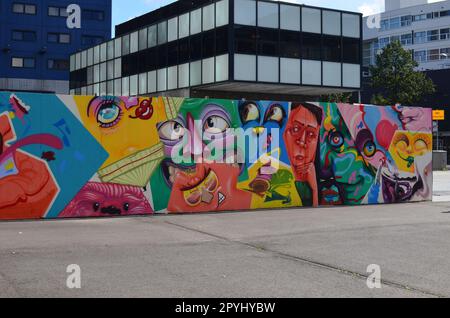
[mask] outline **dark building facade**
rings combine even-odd
[[[149,95],[198,96],[240,98],[254,96],[264,98],[282,97],[286,99],[360,90],[362,53],[361,14],[273,1],[241,0],[207,0],[189,1],[181,0],[117,26],[115,39],[71,56],[71,94]]]
[[[69,93],[69,84],[70,54],[103,42],[111,37],[111,0],[1,0],[0,5],[0,90],[31,91],[44,92]],[[66,22],[68,17],[67,8],[71,4],[78,4],[81,9],[81,29],[69,29]]]

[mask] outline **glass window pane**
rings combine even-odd
[[[301,82],[300,67],[301,62],[299,59],[281,58],[280,61],[280,70],[281,76],[280,83],[296,84],[300,84]]]
[[[132,75],[134,76],[130,76],[130,96],[134,96],[138,95],[138,75]]]
[[[258,59],[258,81],[267,82],[279,82],[279,59],[275,57],[271,57],[259,56]]]
[[[167,42],[167,21],[165,21],[158,24],[158,44],[163,44]]]
[[[168,21],[168,39],[169,43],[171,41],[177,40],[178,30],[178,18],[173,18]]]
[[[114,58],[114,41],[109,41],[107,44],[107,59],[110,60]]]
[[[102,82],[104,83],[100,83],[100,95],[104,96],[107,95],[107,89],[106,82]]]
[[[115,58],[121,57],[122,53],[122,42],[121,38],[117,38],[116,40],[115,38],[115,55],[114,53]]]
[[[110,80],[114,78],[114,61],[112,60],[107,62],[107,79]]]
[[[148,43],[147,43],[149,48],[153,47],[157,45],[157,25],[153,25],[155,26],[150,26],[148,29]]]
[[[303,60],[302,63],[302,84],[313,85],[321,85],[321,62],[319,61]]]
[[[256,56],[250,55],[235,54],[234,58],[235,60],[234,70],[234,74],[235,80],[256,81]]]
[[[341,36],[341,16],[340,12],[330,11],[328,11],[324,10],[323,12],[322,10],[323,18],[323,33],[326,34]]]
[[[282,29],[296,31],[300,31],[300,8],[299,6],[295,6],[287,5],[282,4],[281,6],[280,4],[280,28]]]
[[[190,26],[191,24],[190,30],[190,34],[193,35],[201,32],[202,28],[201,22],[202,20],[202,13],[201,9],[197,9],[197,10],[191,12],[190,15]]]
[[[168,90],[177,89],[178,87],[178,68],[177,66],[173,66],[168,68]]]
[[[128,96],[130,95],[129,88],[129,77],[125,77],[123,78],[122,79],[122,96]]]
[[[70,71],[74,71],[76,66],[76,62],[75,61],[76,57],[75,55],[71,55],[70,58]]]
[[[107,43],[103,43],[100,48],[100,62],[105,62],[107,59]]]
[[[147,73],[141,73],[139,76],[139,95],[143,95],[147,93]]]
[[[122,55],[126,55],[130,53],[130,35],[127,35],[122,38]]]
[[[100,61],[100,46],[95,46],[94,49],[94,64],[98,64]]]
[[[214,57],[206,59],[205,58],[202,62],[202,83],[205,84],[214,82],[215,76],[215,64]]]
[[[189,85],[189,63],[184,63],[186,64],[179,65],[178,69],[179,87],[180,88],[188,87]]]
[[[360,75],[361,77],[360,69],[360,65],[358,64],[343,64],[343,86],[345,87],[358,88],[360,87]]]
[[[234,3],[234,24],[252,25],[256,25],[256,1],[252,0],[235,0]]]
[[[121,67],[122,62],[121,58],[117,58],[119,59],[114,60],[114,78],[120,78],[122,76],[122,72]]]
[[[76,56],[76,70],[79,70],[81,67],[81,53],[77,53]]]
[[[100,84],[95,84],[94,87],[94,94],[98,96],[99,94],[100,96]]]
[[[148,93],[153,93],[157,91],[157,72],[155,71],[150,71],[152,72],[148,72],[147,80],[148,88]]]
[[[189,27],[190,29],[189,18],[190,17],[189,13],[188,13],[181,15],[179,18],[179,38],[183,38],[189,36]]]
[[[116,79],[114,82],[114,95],[117,96],[121,96],[122,94],[122,79]]]
[[[81,54],[81,66],[82,68],[86,68],[87,64],[87,51],[83,51]]]
[[[134,32],[130,35],[130,53],[134,53],[138,51],[139,47],[138,40],[138,31]]]
[[[258,2],[258,26],[263,27],[274,28],[278,28],[278,3]]]
[[[223,0],[216,2],[216,27],[218,27],[226,25],[229,23],[229,5],[228,0]]]
[[[101,64],[100,65],[100,82],[106,81],[107,77],[107,64],[106,62]]]
[[[165,68],[157,71],[157,90],[160,91],[166,91],[167,89],[167,69]]]
[[[147,48],[147,44],[148,38],[147,31],[148,29],[146,28],[139,31],[139,50],[145,50]]]
[[[358,15],[342,13],[342,25],[343,29],[342,32],[343,36],[349,37],[360,38],[360,16]]]
[[[94,63],[94,50],[95,49],[91,48],[88,50],[87,57],[87,64],[88,66],[92,66]]]
[[[190,63],[190,86],[194,86],[202,84],[201,83],[201,61],[198,61]]]
[[[213,29],[215,26],[215,9],[214,4],[213,4],[203,7],[203,31],[205,31]]]
[[[235,24],[250,25],[255,26],[256,24],[256,1],[252,0],[235,0],[234,13],[235,20]]]
[[[340,87],[341,85],[341,63],[325,62],[323,62],[323,85],[326,86],[335,86]]]
[[[302,10],[302,31],[305,32],[317,33],[321,33],[321,11],[318,9],[309,8],[303,7]]]
[[[226,55],[217,56],[216,59],[215,64],[216,70],[215,68],[216,74],[216,82],[228,80],[228,73],[229,69],[228,54],[224,54]]]
[[[113,95],[114,93],[114,81],[110,80],[112,81],[108,81],[107,84],[107,95]]]
[[[94,67],[94,83],[96,83],[100,82],[100,65],[98,64],[97,63]]]

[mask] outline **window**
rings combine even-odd
[[[68,44],[72,41],[71,40],[70,34],[60,33],[48,33],[47,37],[48,43],[55,43],[64,44]]]
[[[178,45],[178,50],[179,54],[178,59],[179,59],[179,63],[185,63],[189,61],[190,54],[189,50],[190,50],[189,44],[189,40],[187,38],[183,38],[185,39],[179,40]]]
[[[229,7],[228,0],[222,0],[217,2],[216,3],[216,27],[218,27],[223,26],[228,24],[229,12]]]
[[[94,46],[99,44],[103,42],[104,40],[105,39],[101,36],[82,35],[81,42],[83,46]]]
[[[298,32],[293,31],[281,30],[280,33],[280,55],[281,57],[292,58],[300,58],[300,52],[301,34]]]
[[[402,16],[401,19],[401,27],[403,27],[410,26],[412,22],[412,16],[408,15],[409,16]]]
[[[216,55],[220,55],[223,54],[228,53],[228,42],[229,44],[228,38],[229,40],[228,31],[228,27],[221,27],[223,28],[218,28],[214,31],[216,31],[215,39],[216,43]]]
[[[401,44],[406,46],[407,45],[412,45],[413,43],[412,34],[403,34],[405,35],[401,35],[400,40]]]
[[[322,23],[323,24],[322,29],[324,34],[334,35],[339,36],[341,35],[341,14],[340,12],[332,11],[327,11],[325,10],[321,13],[323,14]]]
[[[122,38],[122,53],[123,55],[127,55],[130,54],[130,37],[131,36],[127,35]]]
[[[427,39],[427,33],[424,31],[420,32],[416,32],[414,35],[414,44],[418,44],[425,43]]]
[[[342,35],[346,37],[359,38],[360,38],[361,34],[360,33],[360,27],[361,17],[358,15],[342,13]]]
[[[395,29],[400,27],[401,26],[401,22],[400,17],[397,17],[389,19],[389,29]]]
[[[428,60],[431,61],[435,61],[440,59],[440,50],[438,49],[432,49],[434,50],[429,50],[428,53]]]
[[[36,13],[36,5],[30,4],[14,3],[12,8],[13,12],[13,13],[20,14],[24,14],[35,15]]]
[[[107,43],[107,59],[110,60],[114,58],[114,41],[112,40]]]
[[[298,6],[294,6],[282,4],[280,6],[280,28],[285,30],[300,31],[300,7]]]
[[[188,13],[181,15],[179,18],[179,39],[189,36],[190,32],[190,28],[189,13]]]
[[[105,19],[105,15],[103,11],[95,10],[83,10],[82,13],[82,18],[88,20],[98,21],[102,21]]]
[[[302,10],[302,29],[304,32],[317,33],[321,33],[321,11],[318,9],[316,9],[304,7]]]
[[[197,10],[191,12],[190,15],[190,34],[193,35],[201,32],[202,28],[202,23],[201,25],[202,17],[202,11],[201,9],[197,9]]]
[[[207,58],[211,57],[215,55],[215,34],[214,30],[203,33],[202,43],[203,41],[202,48],[202,56],[203,58]]]
[[[17,57],[13,57],[11,61],[11,66],[14,68],[34,68],[35,66],[35,59],[33,58],[27,58]]]
[[[278,28],[279,26],[278,15],[278,4],[274,3],[262,2],[258,2],[258,26],[261,27],[274,28]]]
[[[426,62],[427,60],[427,52],[426,50],[422,50],[420,51],[415,51],[414,54],[414,60],[419,63]]]
[[[177,18],[173,18],[168,21],[168,39],[169,43],[171,41],[177,40],[178,36],[178,20]]]
[[[304,33],[303,36],[302,54],[302,58],[307,59],[313,59],[320,60],[321,58],[321,41],[317,41],[319,35],[315,34]]]
[[[48,16],[55,17],[68,17],[67,9],[63,7],[59,7],[49,6],[48,9]]]
[[[256,29],[253,27],[239,26],[235,26],[235,52],[245,54],[256,54]]]
[[[447,11],[441,11],[440,13],[440,17],[443,17],[450,16],[450,10],[445,10]]]
[[[275,29],[269,29],[259,28],[258,31],[258,54],[260,55],[273,56],[278,56],[279,54],[279,49],[278,51],[279,43],[279,37],[278,35],[279,31]]]
[[[379,49],[383,49],[385,47],[389,44],[390,44],[390,37],[383,37],[378,40],[379,45]]]
[[[256,1],[252,0],[235,0],[234,9],[235,7],[234,12],[235,24],[248,25],[252,26],[256,26]]]
[[[344,63],[348,63],[359,64],[360,62],[360,39],[344,38],[343,41],[343,61]]]
[[[134,32],[130,35],[130,53],[134,53],[138,51],[139,49],[139,35],[138,31]]]
[[[440,56],[441,60],[448,59],[450,59],[450,48],[442,48],[444,49],[440,49]]]
[[[215,8],[214,4],[213,4],[203,7],[203,25],[202,27],[203,31],[207,31],[213,29],[215,26]]]
[[[258,81],[267,82],[279,82],[279,59],[274,57],[258,56]]]
[[[191,36],[190,41],[190,57],[192,60],[196,60],[201,59],[202,55],[202,38],[200,34],[193,36]]]
[[[450,28],[444,28],[446,29],[441,29],[440,32],[440,38],[441,40],[445,40],[450,39]]]
[[[322,59],[326,61],[337,62],[341,62],[341,52],[342,48],[341,43],[341,39],[340,37],[330,36],[324,36],[323,38],[322,51],[323,55]]]
[[[430,42],[439,40],[439,30],[430,30],[432,31],[427,31],[427,41],[429,41]]]
[[[421,15],[417,15],[413,16],[413,21],[415,22],[422,21],[427,19],[427,15],[425,14],[419,14]]]
[[[148,48],[149,48],[153,47],[157,45],[157,26],[155,25],[149,27],[147,32],[148,34],[147,44]]]
[[[25,31],[17,30],[13,30],[12,33],[12,37],[11,35],[12,40],[17,41],[31,42],[36,41],[36,32],[32,31]]]
[[[68,70],[70,65],[69,66],[69,61],[64,59],[48,59],[48,69],[52,70],[56,70],[63,71]]]
[[[239,54],[235,54],[234,58],[235,60],[234,70],[234,74],[235,80],[256,81],[256,56]]]
[[[167,42],[167,21],[166,21],[158,24],[158,44],[163,44]]]

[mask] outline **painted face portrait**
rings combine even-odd
[[[59,190],[47,164],[44,160],[36,158],[20,150],[20,148],[32,145],[41,145],[50,149],[62,149],[63,145],[61,140],[55,136],[46,134],[34,135],[15,141],[16,137],[11,123],[7,114],[0,116],[0,219],[31,219],[44,217],[54,199],[57,195]],[[10,147],[4,143],[16,141]]]
[[[246,151],[246,168],[256,163],[249,159],[259,159],[262,155],[280,150],[279,154],[281,158],[276,158],[284,163],[289,164],[284,142],[282,138],[285,128],[289,112],[289,103],[283,102],[261,101],[246,101],[244,102],[239,102],[239,114],[242,127],[245,131],[252,130],[251,135],[251,142],[257,143],[259,152],[256,156],[252,156],[249,152],[251,148],[249,145],[250,140],[247,140]],[[274,135],[272,131],[276,129],[278,133]]]
[[[296,178],[296,181],[306,182],[308,178],[307,174],[311,165],[314,165],[319,139],[321,119],[310,110],[301,105],[300,106],[292,110],[290,115],[288,121],[284,135],[284,138],[291,166]]]
[[[76,196],[59,216],[61,218],[98,217],[118,216],[139,215],[145,215],[152,214],[152,209],[141,188],[114,184],[89,182],[80,191]]]
[[[109,157],[98,172],[102,181],[143,187],[147,185],[152,172],[163,157],[162,146],[159,141],[156,125],[162,120],[167,120],[166,113],[162,99],[103,96],[91,98],[86,104],[86,97],[75,97],[80,110],[80,114],[87,130],[95,137],[108,153]],[[86,109],[83,105],[88,105]]]
[[[425,133],[417,133],[402,131],[398,131],[394,136],[390,149],[390,152],[393,157],[398,168],[401,171],[412,173],[416,172],[415,171],[415,164],[416,158],[419,158],[432,151],[432,138],[431,134]]]
[[[152,189],[158,188],[159,200],[155,204],[155,210],[158,211],[168,207],[169,212],[204,212],[209,208],[213,210],[225,210],[232,207],[231,198],[239,197],[242,202],[249,201],[245,192],[236,189],[237,179],[240,173],[240,169],[237,165],[238,150],[234,148],[234,135],[229,133],[229,128],[237,128],[237,113],[231,101],[211,100],[193,100],[187,99],[183,104],[177,117],[172,120],[166,121],[158,124],[159,137],[164,146],[164,159],[151,181]],[[232,145],[232,149],[227,149],[227,145]],[[230,183],[235,177],[236,181]]]
[[[320,154],[321,204],[326,205],[346,204],[353,205],[361,204],[373,182],[374,178],[374,174],[368,166],[358,149],[342,117],[336,104],[330,103],[322,104],[324,117],[321,129],[320,150]]]

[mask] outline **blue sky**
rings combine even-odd
[[[148,12],[170,3],[175,2],[174,0],[112,0],[113,6],[113,26],[114,26],[130,19]],[[294,2],[317,6],[333,8],[345,10],[362,12],[367,15],[368,14],[378,13],[384,9],[384,0],[284,0],[287,2]]]

